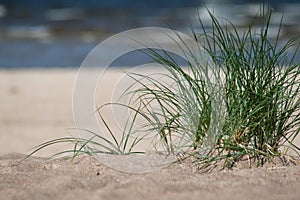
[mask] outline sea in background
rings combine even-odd
[[[4,0],[0,0],[0,68],[34,68],[57,67],[79,67],[86,56],[95,46],[105,39],[114,34],[130,29],[142,27],[160,27],[171,28],[186,33],[190,33],[190,25],[200,32],[198,16],[202,19],[206,27],[211,28],[205,7],[211,9],[217,15],[230,20],[242,30],[258,12],[262,1],[252,0],[239,1],[235,0],[208,0],[204,1],[194,0],[108,0]],[[300,0],[271,0],[270,7],[274,11],[271,26],[275,36],[283,11],[284,19],[280,40],[284,43],[289,37],[300,36]],[[114,62],[114,66],[134,65],[139,59],[144,61],[144,57],[134,52],[122,58],[119,62]],[[107,47],[112,51],[120,45]],[[295,62],[300,62],[299,55]]]

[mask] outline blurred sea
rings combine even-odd
[[[88,53],[101,41],[112,35],[125,30],[141,27],[171,27],[179,31],[189,33],[191,24],[196,30],[200,29],[198,21],[198,12],[205,25],[209,28],[209,22],[207,14],[205,10],[204,4],[216,14],[230,20],[242,30],[251,20],[256,14],[261,5],[261,1],[255,0],[237,1],[239,0],[208,0],[204,1],[194,0],[125,0],[22,0],[0,0],[0,68],[71,67],[79,67],[81,63]],[[274,0],[270,2],[270,6],[273,10],[273,18],[271,26],[275,35],[283,10],[285,16],[282,29],[281,40],[283,43],[288,37],[300,35],[300,0]],[[141,59],[145,59],[133,54],[119,62],[115,62],[114,65],[130,65],[132,60]],[[118,48],[118,45],[107,48]],[[300,61],[299,57],[296,62]]]

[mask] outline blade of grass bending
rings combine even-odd
[[[70,143],[77,142],[79,140],[81,140],[81,138],[66,137],[64,138],[60,138],[51,140],[43,143],[35,147],[32,148],[35,149],[35,150],[25,157],[25,159],[31,156],[42,149],[44,149],[44,148],[54,144],[68,143],[72,142]]]
[[[102,140],[106,142],[114,149],[115,149],[114,151],[121,153],[118,145],[117,147],[116,144],[112,143],[111,141],[104,137],[94,132],[87,129],[80,129],[78,130],[82,130],[92,134],[96,137],[97,137]],[[107,149],[111,149],[106,146],[98,143],[97,143],[94,144],[97,144],[102,147]],[[90,143],[94,143],[94,141],[91,140]]]

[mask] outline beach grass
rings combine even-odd
[[[294,145],[293,141],[300,132],[300,102],[299,98],[300,84],[300,68],[299,63],[295,63],[295,59],[298,54],[299,38],[290,39],[283,44],[279,41],[281,26],[280,24],[276,38],[270,36],[270,24],[272,16],[272,12],[262,7],[259,12],[264,24],[259,28],[255,28],[254,21],[241,33],[235,25],[225,19],[217,17],[208,10],[211,21],[211,29],[207,29],[199,17],[199,22],[202,29],[199,34],[192,29],[192,37],[198,45],[198,52],[192,49],[177,35],[178,46],[186,57],[187,63],[184,67],[177,63],[169,52],[152,49],[147,49],[146,53],[157,63],[164,67],[167,73],[158,73],[162,78],[154,78],[158,74],[148,75],[133,73],[126,74],[135,82],[122,95],[128,100],[126,104],[114,102],[102,105],[96,111],[109,134],[109,138],[105,138],[101,134],[89,132],[94,136],[88,139],[77,137],[62,138],[49,141],[38,146],[30,155],[50,145],[66,142],[74,143],[74,149],[57,153],[54,157],[65,155],[77,156],[83,153],[91,155],[100,154],[119,154],[144,153],[133,148],[149,134],[154,134],[153,146],[162,149],[168,154],[175,154],[182,153],[188,156],[192,156],[199,168],[206,168],[221,162],[223,167],[232,167],[236,163],[246,158],[255,160],[257,166],[262,166],[267,159],[274,157],[287,155],[291,151],[299,153],[299,148]],[[120,141],[114,134],[100,110],[107,106],[119,106],[124,107],[131,111],[131,119],[127,121]],[[145,121],[137,128],[135,123],[141,118]],[[203,63],[201,52],[210,58]],[[292,52],[292,57],[288,56]]]
[[[272,15],[272,11],[265,11],[263,6],[262,13],[264,24],[260,30],[255,30],[252,23],[241,35],[237,30],[235,26],[226,20],[219,20],[210,12],[210,16],[212,20],[212,32],[205,31],[199,37],[206,41],[205,48],[215,62],[222,68],[225,75],[225,80],[224,84],[226,108],[226,118],[222,132],[219,136],[213,151],[198,161],[201,163],[209,163],[214,160],[226,159],[225,165],[229,164],[229,166],[247,156],[256,160],[258,166],[263,165],[265,159],[269,157],[286,155],[287,151],[283,151],[283,146],[289,145],[289,148],[298,153],[299,148],[293,145],[293,141],[300,131],[300,102],[299,98],[300,86],[299,82],[300,68],[299,63],[294,62],[295,57],[300,55],[298,54],[299,44],[299,38],[293,38],[284,43],[279,45],[279,39],[281,28],[281,21],[276,38],[270,38],[270,23]],[[292,57],[288,59],[288,50],[290,54],[293,49]]]

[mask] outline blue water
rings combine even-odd
[[[232,17],[247,24],[249,16],[243,18],[234,6],[252,5],[260,1],[251,0],[243,1],[234,0],[223,2],[225,1],[173,0],[25,0],[0,0],[0,68],[54,67],[79,67],[84,59],[88,54],[99,42],[116,33],[129,29],[147,26],[167,27],[172,27],[177,30],[185,32],[189,27],[189,20],[194,24],[197,14],[195,14],[201,7],[203,3],[208,3],[215,2],[218,7],[226,17]],[[289,36],[294,36],[299,34],[300,18],[300,0],[274,0],[270,2],[275,11],[282,11],[283,2],[286,3],[288,9],[287,16],[288,22],[284,27],[284,37]],[[133,53],[124,57],[113,64],[118,65],[130,65],[146,59]],[[117,46],[110,48],[119,48]],[[298,63],[300,58],[297,58]]]
[[[28,67],[32,68],[41,67],[79,67],[81,63],[87,54],[93,49],[96,44],[84,43],[75,41],[71,41],[63,42],[65,41],[45,43],[36,41],[10,41],[6,42],[1,42],[0,51],[0,68],[21,68]]]

